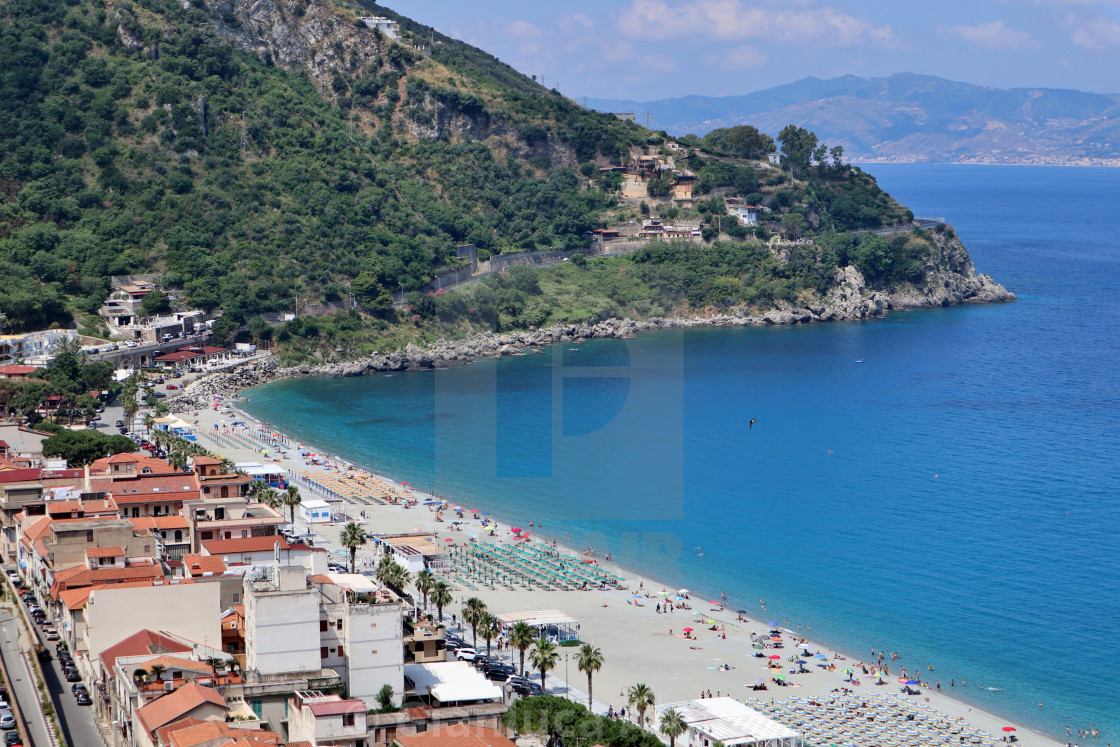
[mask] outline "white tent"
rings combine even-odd
[[[728,696],[664,704],[657,706],[658,717],[672,707],[687,725],[690,743],[693,737],[710,742],[720,741],[729,746],[756,747],[798,747],[801,743],[801,734]]]
[[[417,695],[422,697],[426,696],[441,703],[499,700],[503,698],[502,689],[465,662],[439,662],[427,664],[412,663],[404,665],[404,676],[412,682]]]

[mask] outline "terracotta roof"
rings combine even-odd
[[[172,747],[192,747],[213,741],[228,747],[233,744],[247,743],[254,745],[275,745],[280,742],[275,732],[254,730],[250,739],[240,739],[246,736],[246,730],[233,727],[224,722],[207,722],[196,719],[183,719],[183,726],[178,726],[180,721],[158,730],[161,745],[167,743]],[[216,742],[225,737],[235,741],[234,742]],[[187,721],[197,722],[187,725]]]
[[[225,700],[216,690],[190,683],[149,703],[137,711],[137,715],[150,735],[157,729],[183,717],[188,716],[194,711],[208,703],[223,708],[227,707]]]
[[[191,646],[184,644],[179,641],[152,631],[144,629],[105,649],[100,656],[103,668],[107,671],[111,671],[117,658],[165,652],[178,653],[189,653],[193,650]]]
[[[355,699],[347,700],[334,700],[326,702],[313,702],[309,704],[309,708],[313,715],[320,717],[338,715],[350,713],[358,713],[365,714],[367,709],[363,701]]]
[[[175,515],[171,516],[145,517],[134,517],[129,519],[137,530],[183,529],[188,529],[190,524],[187,518],[180,515]]]
[[[173,722],[156,730],[156,735],[159,745],[166,745],[169,741],[169,737],[172,733],[181,729],[185,729],[195,725],[211,723],[198,718],[188,717]]]
[[[51,589],[52,596],[57,598],[61,592],[71,588],[109,583],[116,581],[133,581],[143,579],[151,579],[160,578],[164,575],[160,566],[152,564],[126,567],[89,569],[82,567],[77,568],[80,572],[72,575],[67,573],[70,569],[56,573]]]
[[[182,556],[183,564],[190,576],[200,575],[207,573],[218,575],[223,574],[226,570],[226,565],[220,556],[205,556],[197,554],[186,554]]]
[[[39,481],[42,475],[41,470],[34,468],[19,468],[17,469],[0,471],[0,483],[8,483],[34,481]]]
[[[494,729],[460,724],[427,731],[423,733],[396,737],[396,741],[403,747],[516,747],[515,743]]]
[[[123,548],[119,546],[112,546],[110,547],[102,547],[86,548],[86,556],[90,558],[115,557],[123,556],[125,553]]]
[[[177,470],[165,461],[149,455],[134,452],[117,454],[109,457],[96,460],[90,466],[90,473],[100,473],[111,474],[110,466],[114,464],[136,464],[138,473],[145,468],[150,469],[153,474],[164,474],[177,472]]]
[[[102,491],[110,493],[119,505],[138,496],[144,496],[141,500],[150,500],[150,496],[160,496],[171,495],[178,499],[198,495],[198,487],[196,476],[190,473],[179,472],[171,474],[154,474],[119,476],[114,478],[104,477],[91,480],[91,488],[95,491]]]
[[[273,550],[275,543],[279,542],[281,551],[290,549],[285,539],[281,535],[254,537],[204,542],[203,546],[210,555],[220,555],[232,553],[260,552]]]
[[[161,665],[165,670],[177,669],[212,674],[213,670],[211,666],[207,663],[182,657],[173,656],[164,654],[155,659],[150,660],[144,663],[145,668],[151,670],[152,665]]]
[[[16,375],[17,376],[30,374],[37,370],[35,367],[25,365],[13,364],[0,366],[0,376]]]
[[[324,574],[315,574],[310,577],[310,582],[318,584],[328,584],[332,585],[335,583],[328,575]]]
[[[151,587],[163,579],[146,579],[138,582],[125,582],[109,584],[100,584],[72,589],[68,589],[59,593],[59,601],[68,607],[71,611],[80,609],[86,605],[91,594],[97,590],[111,587],[115,589],[126,588]],[[179,584],[193,583],[193,579],[180,579]]]
[[[192,458],[193,465],[222,465],[222,460],[217,458],[201,456],[196,456]]]

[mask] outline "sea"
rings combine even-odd
[[[712,599],[726,592],[731,605],[870,661],[872,649],[899,652],[901,664],[981,708],[1060,738],[1095,724],[1102,744],[1120,741],[1120,222],[1120,169],[907,164],[866,167],[890,193],[920,216],[943,217],[956,228],[977,266],[1019,296],[1013,303],[892,312],[882,320],[773,328],[705,328],[651,332],[632,339],[591,341],[434,372],[280,381],[249,390],[245,410],[330,453],[526,529],[599,554]]]

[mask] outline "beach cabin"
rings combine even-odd
[[[239,462],[234,464],[235,471],[243,473],[251,477],[255,480],[264,483],[271,488],[284,489],[286,482],[284,471],[276,465],[267,465],[257,462]]]
[[[666,710],[674,709],[686,724],[686,731],[678,737],[677,743],[694,747],[720,742],[741,747],[800,747],[803,743],[801,734],[779,722],[739,702],[733,698],[727,696],[672,703],[660,704],[656,707],[657,715],[654,720],[658,723]]]
[[[299,506],[299,513],[304,522],[308,524],[328,523],[332,520],[331,515],[331,507],[329,503],[323,500],[315,499],[317,500],[303,501]]]

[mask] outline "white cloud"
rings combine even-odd
[[[723,56],[723,63],[729,66],[740,68],[747,68],[758,67],[764,64],[768,61],[767,55],[756,47],[745,45],[741,45],[728,50]]]
[[[631,4],[619,13],[619,28],[624,35],[633,39],[659,40],[689,37],[728,39],[763,38],[787,42],[820,41],[842,44],[853,44],[866,39],[885,41],[892,37],[890,26],[874,27],[865,21],[828,7],[808,8],[797,10],[769,8],[745,4],[742,0],[688,0],[671,4],[665,0],[631,0]]]
[[[1103,18],[1097,18],[1092,22],[1074,29],[1072,36],[1074,43],[1083,48],[1094,51],[1117,51],[1120,47],[1120,23],[1109,21]]]
[[[993,49],[1028,49],[1039,45],[1028,33],[1009,28],[1001,20],[987,23],[970,26],[964,25],[951,28],[949,33],[977,45]]]

